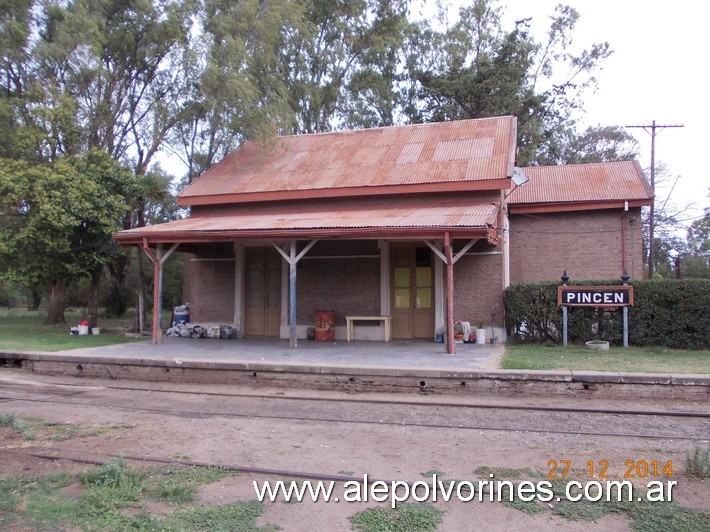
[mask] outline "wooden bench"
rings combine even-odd
[[[391,316],[345,316],[346,321],[347,339],[348,342],[352,341],[354,334],[354,321],[383,321],[385,329],[385,342],[389,342],[391,338]]]

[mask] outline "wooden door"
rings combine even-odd
[[[433,282],[433,260],[431,251],[427,246],[403,245],[392,247],[392,313],[393,317],[392,334],[394,338],[433,338],[434,333]]]
[[[279,336],[281,319],[281,258],[274,248],[247,248],[246,253],[245,296],[246,305],[245,320],[245,336]]]

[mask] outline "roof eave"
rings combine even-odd
[[[654,198],[642,198],[644,199],[624,200],[610,200],[590,202],[565,202],[529,203],[509,203],[508,206],[510,214],[544,213],[564,212],[617,209],[623,209],[628,205],[629,208],[648,206],[652,204]]]
[[[505,178],[465,181],[426,183],[407,185],[390,185],[299,190],[264,192],[223,194],[196,196],[177,196],[177,205],[182,206],[213,205],[310,199],[363,197],[389,195],[453,192],[463,192],[493,190],[510,190],[511,182],[510,177]]]
[[[230,230],[206,231],[124,232],[112,236],[120,245],[143,245],[145,241],[152,246],[162,243],[203,243],[240,240],[264,240],[295,239],[305,240],[322,239],[355,239],[426,240],[442,238],[443,233],[448,232],[452,238],[485,238],[492,242],[496,239],[496,228],[490,224],[484,227],[464,227],[460,226],[448,227],[384,227],[362,228],[332,228],[277,230]]]

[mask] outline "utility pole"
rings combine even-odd
[[[654,240],[655,218],[655,138],[658,130],[669,128],[674,128],[685,127],[681,124],[667,125],[658,125],[654,119],[650,125],[627,125],[626,128],[641,128],[651,135],[651,159],[650,182],[654,197],[651,204],[649,212],[649,242],[648,265],[648,278],[652,280],[654,269]]]

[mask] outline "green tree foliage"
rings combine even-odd
[[[408,30],[407,9],[409,3],[404,0],[312,0],[304,2],[304,17],[302,26],[287,36],[281,51],[280,70],[286,81],[292,111],[294,115],[290,129],[297,133],[309,133],[329,131],[339,126],[364,127],[391,125],[395,122],[395,83],[398,79],[397,64],[405,34]]]
[[[578,134],[575,119],[584,91],[594,87],[594,74],[611,50],[605,42],[576,53],[570,52],[578,12],[560,5],[552,17],[547,39],[539,43],[531,34],[529,18],[504,29],[497,0],[477,0],[460,11],[458,21],[440,30],[428,21],[413,22],[407,0],[201,0],[0,0],[0,157],[4,157],[3,172],[27,176],[16,183],[15,197],[36,198],[50,174],[65,184],[56,190],[73,189],[75,173],[61,170],[70,161],[83,160],[84,154],[98,148],[133,172],[130,191],[119,191],[131,209],[122,212],[118,228],[127,229],[176,217],[170,186],[172,178],[155,163],[159,152],[172,153],[185,163],[188,183],[248,138],[266,144],[278,133],[310,133],[346,127],[364,127],[511,114],[519,118],[519,164],[551,164],[628,158],[634,154],[627,134],[616,128],[595,127]],[[109,262],[116,312],[122,312],[130,302],[125,288],[132,256],[123,253]],[[75,276],[71,262],[61,256],[57,268],[68,268],[57,279]],[[16,223],[27,225],[26,207],[18,206]],[[41,281],[28,273],[21,275],[29,283]],[[141,271],[144,292],[149,276]]]
[[[703,216],[692,222],[687,231],[687,243],[686,250],[680,260],[681,266],[681,273],[683,278],[710,278],[710,207],[706,207]]]
[[[435,31],[427,21],[421,23],[417,39],[409,49],[407,64],[410,74],[410,83],[403,92],[407,103],[403,109],[411,122],[436,121],[514,115],[518,120],[519,165],[606,161],[632,157],[635,153],[631,136],[622,129],[614,127],[591,128],[579,135],[576,131],[575,115],[580,111],[583,92],[595,86],[594,72],[611,52],[609,43],[597,43],[578,53],[571,52],[572,35],[580,14],[570,7],[559,5],[552,17],[546,41],[540,43],[530,34],[530,18],[518,20],[510,31],[502,28],[501,9],[495,0],[477,0],[471,5],[460,9],[458,21],[443,31]]]
[[[115,160],[131,168],[135,185],[125,203],[133,208],[124,214],[119,228],[125,229],[145,224],[152,214],[171,202],[166,200],[168,179],[154,177],[160,170],[150,168],[160,150],[165,147],[167,135],[183,117],[184,94],[191,81],[184,69],[195,5],[192,0],[141,0],[130,2],[119,0],[47,0],[43,2],[4,1],[0,24],[3,30],[2,73],[0,80],[0,118],[7,126],[0,135],[0,155],[36,164],[51,163],[95,149],[103,150]],[[120,284],[125,284],[130,266],[129,254],[115,255],[111,270]],[[95,301],[99,276],[94,270],[92,283]],[[164,185],[162,191],[155,191],[158,184]],[[117,307],[125,310],[125,301]]]
[[[119,251],[111,239],[128,209],[126,199],[130,196],[133,183],[131,172],[119,165],[105,152],[94,150],[79,156],[64,156],[52,164],[32,165],[22,161],[0,160],[0,196],[2,203],[0,214],[0,264],[4,278],[32,286],[40,284],[50,286],[51,292],[58,300],[56,305],[50,304],[48,322],[63,322],[63,293],[68,281],[94,273],[113,260]]]
[[[227,0],[206,0],[195,13],[200,28],[183,57],[184,70],[189,80],[181,104],[180,120],[170,136],[171,151],[181,158],[187,168],[188,182],[196,177],[246,139],[253,139],[262,142],[273,137],[278,126],[290,123],[292,116],[285,79],[279,73],[280,51],[286,38],[302,28],[303,8],[301,3],[282,0],[263,2],[256,0],[231,1]]]

